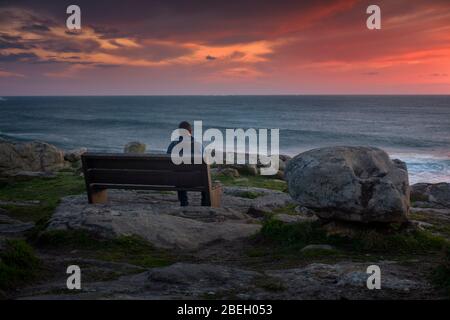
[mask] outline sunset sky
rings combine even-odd
[[[220,1],[172,0],[150,1],[4,1],[0,0],[0,95],[135,95],[208,94],[450,94],[450,0],[408,0],[368,1],[341,0],[329,1],[266,1],[260,0]],[[78,33],[68,32],[66,26],[66,7],[71,4],[80,5],[82,13],[82,31]],[[366,26],[366,9],[371,3],[381,6],[382,30],[368,30]]]

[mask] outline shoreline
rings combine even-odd
[[[408,167],[408,172],[410,183],[410,185],[418,183],[450,183],[450,155],[446,156],[446,155],[439,156],[429,153],[427,154],[417,153],[393,151],[386,148],[377,147],[388,152],[391,159],[398,159],[406,163]],[[72,148],[69,148],[43,140],[37,139],[19,138],[3,135],[0,131],[0,141],[3,140],[15,143],[26,143],[36,141],[46,143],[53,145],[65,153],[73,150],[85,148],[85,146],[80,146]],[[117,147],[117,150],[110,150],[109,148],[99,149],[87,149],[93,152],[116,153],[123,153],[123,147]],[[297,153],[290,151],[280,150],[280,155],[284,154],[293,157],[300,153],[322,147],[309,148]],[[167,150],[157,149],[151,149],[145,152],[148,153],[165,153]]]

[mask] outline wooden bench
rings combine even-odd
[[[187,164],[175,165],[172,161],[169,155],[124,154],[86,153],[82,155],[82,163],[89,203],[105,203],[107,200],[107,189],[159,190],[164,191],[168,190],[172,191],[194,191],[206,193],[206,205],[213,207],[220,207],[221,195],[221,185],[213,186],[211,179],[209,165],[205,164]]]

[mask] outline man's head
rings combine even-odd
[[[192,133],[192,128],[189,122],[185,121],[183,121],[178,125],[179,129],[183,129],[187,130],[191,135]]]

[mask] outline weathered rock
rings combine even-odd
[[[286,193],[269,190],[254,188],[229,188],[225,187],[223,195],[223,207],[219,208],[204,207],[195,205],[200,203],[199,195],[195,193],[189,195],[192,206],[186,207],[179,207],[176,193],[109,191],[109,203],[102,205],[89,205],[85,196],[64,197],[49,223],[48,230],[85,229],[105,237],[112,237],[133,234],[141,236],[159,248],[177,248],[191,250],[218,240],[231,240],[243,238],[253,235],[261,228],[261,224],[247,213],[253,208],[262,212],[268,212],[277,207],[282,207],[293,202]],[[262,194],[256,199],[250,199],[237,196],[243,192],[248,190]]]
[[[103,205],[89,205],[85,196],[72,196],[63,198],[61,202],[49,223],[48,230],[85,229],[105,237],[112,237],[131,234],[140,235],[158,248],[177,248],[191,250],[218,240],[231,240],[243,238],[253,235],[261,228],[261,224],[250,215],[252,210],[263,213],[294,203],[289,195],[278,191],[256,188],[232,187],[223,187],[222,208],[199,207],[200,198],[198,193],[189,194],[191,206],[185,207],[180,207],[175,193],[118,191],[110,190],[108,203]],[[261,195],[255,199],[251,199],[240,196],[243,192],[253,192]]]
[[[311,209],[321,218],[363,222],[401,222],[406,220],[409,210],[409,191],[408,174],[402,161],[391,161],[386,153],[382,149],[367,147],[330,147],[311,150],[298,155],[289,161],[285,173],[290,195],[301,205]]]
[[[72,162],[76,162],[81,160],[82,153],[83,154],[87,152],[87,148],[80,148],[78,149],[70,150],[64,153],[64,159],[67,161]]]
[[[301,293],[297,291],[298,297],[310,297],[315,294],[315,298],[322,299],[357,298],[355,297],[372,299],[377,298],[372,294],[371,296],[364,294],[369,291],[366,284],[368,279],[367,268],[371,263],[364,263],[342,262],[343,263],[331,264],[313,263],[301,268],[272,271],[266,272],[267,275],[281,279],[286,283],[288,293],[296,287],[301,287]],[[382,289],[388,289],[399,294],[417,289],[427,290],[431,289],[430,285],[424,280],[416,281],[408,279],[401,267],[392,262],[379,261],[372,264],[379,265],[383,271]],[[389,291],[378,290],[382,295],[378,297],[380,298],[385,294],[389,294]]]
[[[276,174],[271,176],[267,176],[267,177],[281,180],[284,180],[284,171],[279,170]]]
[[[11,142],[4,140],[0,140],[0,175],[9,176],[21,171],[36,172],[50,172],[59,170],[67,166],[66,165],[63,152],[54,146],[47,143],[34,141],[35,142],[21,143]]]
[[[223,168],[219,170],[218,173],[223,175],[226,176],[230,177],[237,178],[240,176],[238,170],[233,168]]]
[[[305,207],[300,206],[296,206],[298,207],[295,207],[295,212],[302,215],[309,216],[314,216],[314,211]]]
[[[254,286],[255,279],[263,275],[258,272],[231,267],[211,264],[176,263],[166,267],[155,268],[136,274],[123,276],[116,280],[100,282],[90,282],[84,281],[82,290],[73,292],[69,295],[54,294],[54,292],[61,288],[61,283],[47,283],[43,285],[27,288],[25,292],[25,299],[98,299],[104,297],[110,299],[179,299],[183,297],[200,298],[210,294],[237,291],[245,291]]]
[[[34,223],[28,222],[23,222],[12,218],[6,215],[2,214],[0,214],[0,234],[10,234],[21,233],[30,230],[34,227]]]
[[[301,222],[310,221],[315,221],[317,218],[315,216],[311,217],[300,215],[280,214],[273,215],[273,219],[284,223],[287,224],[293,224]]]
[[[257,300],[262,299],[392,299],[434,299],[438,297],[424,275],[411,273],[408,269],[394,262],[384,261],[374,261],[370,263],[341,262],[336,264],[313,263],[295,269],[263,270],[256,271],[210,263],[201,263],[197,264],[180,262],[166,267],[154,268],[141,273],[125,275],[113,280],[92,282],[84,279],[82,289],[65,294],[60,293],[66,279],[25,288],[21,293],[20,299],[186,299],[195,299],[207,297],[228,299],[233,298]],[[381,290],[368,290],[366,285],[368,277],[367,267],[372,264],[380,266],[382,273]],[[107,268],[115,271],[119,269],[130,270],[132,266],[106,266],[99,264],[102,269]],[[85,265],[84,258],[76,262]],[[277,285],[278,290],[273,290],[273,284]],[[83,267],[85,274],[90,270]],[[70,261],[64,261],[65,266]]]
[[[244,175],[248,175],[255,176],[259,174],[259,169],[258,169],[256,164],[235,164],[233,165],[229,165],[230,168],[233,168],[237,170],[240,174]]]
[[[415,201],[428,203],[430,207],[437,207],[450,208],[450,183],[438,183],[434,184],[428,183],[419,183],[411,186],[411,199]]]
[[[132,142],[130,142],[125,145],[124,149],[124,153],[145,153],[146,149],[146,144],[136,141]]]
[[[279,157],[281,161],[286,162],[286,163],[292,159],[293,158],[287,155],[280,154]]]
[[[176,263],[168,267],[154,268],[147,273],[149,282],[157,282],[169,284],[187,285],[191,285],[194,283],[202,282],[202,286],[213,287],[217,287],[221,285],[226,285],[234,287],[239,286],[243,286],[249,283],[254,278],[260,274],[256,272],[216,265],[210,264],[200,264]]]

